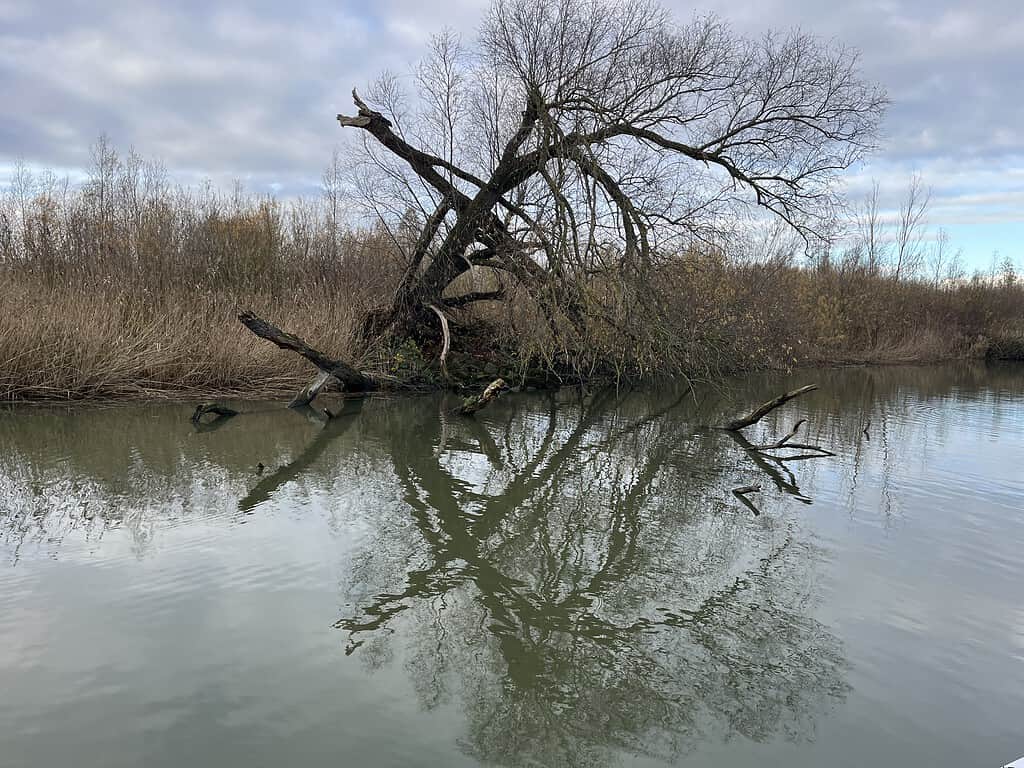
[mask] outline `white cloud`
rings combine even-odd
[[[349,91],[385,68],[401,72],[418,57],[430,35],[446,25],[471,38],[488,3],[484,0],[384,0],[376,4],[321,0],[289,5],[267,0],[211,6],[199,0],[115,0],[97,5],[65,0],[0,0],[0,100],[11,106],[0,126],[0,165],[22,156],[35,165],[73,168],[87,163],[89,143],[103,131],[118,145],[161,157],[171,170],[217,178],[253,178],[291,191],[313,185],[341,136],[332,115],[350,108]],[[850,191],[862,190],[871,175],[880,179],[888,197],[896,198],[915,169],[935,188],[935,209],[960,221],[1019,221],[1024,171],[1024,24],[1018,0],[978,0],[969,6],[953,0],[857,0],[837,5],[810,0],[666,0],[681,19],[713,10],[746,34],[795,26],[860,48],[864,72],[887,87],[894,101],[885,125],[884,149],[867,169],[849,179]]]

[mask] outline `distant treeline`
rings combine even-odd
[[[386,303],[401,278],[404,252],[420,228],[411,213],[408,228],[348,225],[338,190],[327,175],[322,198],[285,202],[236,190],[228,195],[209,188],[188,189],[172,184],[161,167],[131,155],[121,158],[101,141],[88,179],[80,185],[19,169],[0,207],[0,399],[290,394],[310,377],[304,363],[251,336],[236,320],[237,310],[250,308],[319,347],[349,357],[365,368],[401,383],[438,384],[437,350],[430,345],[370,343],[359,349],[354,326],[370,309]],[[927,238],[922,231],[926,197],[916,181],[897,220],[886,222],[870,200],[841,248],[820,247],[808,254],[782,230],[720,246],[703,245],[660,257],[645,277],[643,293],[605,274],[580,274],[572,277],[585,322],[572,338],[554,335],[527,300],[495,300],[452,311],[453,351],[449,367],[466,378],[501,373],[514,382],[535,378],[643,380],[675,375],[705,378],[731,371],[848,362],[904,362],[987,356],[1024,357],[1024,289],[1010,261],[968,279],[945,237]],[[516,291],[487,270],[476,267],[462,278],[461,291]]]

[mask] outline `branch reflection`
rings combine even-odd
[[[839,641],[808,614],[816,552],[791,532],[766,530],[724,510],[723,483],[713,470],[727,461],[728,438],[693,432],[693,415],[682,397],[653,417],[640,398],[606,392],[573,405],[549,400],[547,409],[517,413],[508,403],[482,421],[442,420],[427,409],[401,411],[402,427],[379,430],[394,437],[386,446],[409,514],[424,546],[424,563],[408,570],[403,586],[377,594],[335,624],[347,633],[347,654],[361,653],[372,669],[400,653],[424,708],[460,698],[469,726],[463,750],[480,761],[505,765],[598,765],[612,763],[621,751],[671,760],[713,733],[757,739],[810,737],[816,716],[843,699],[845,663]],[[373,572],[375,553],[386,552],[403,520],[384,520],[360,568]],[[500,439],[480,437],[497,422],[505,441],[500,457],[492,454]],[[787,492],[802,498],[795,484],[769,465]],[[382,571],[395,560],[381,553]]]

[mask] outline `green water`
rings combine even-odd
[[[511,393],[470,421],[446,414],[457,402],[436,396],[351,402],[329,425],[274,404],[245,404],[247,413],[214,428],[192,429],[189,405],[0,409],[0,765],[6,766],[605,766],[999,766],[1024,753],[1024,368],[972,366],[806,371],[787,377],[749,379],[681,398],[676,392]],[[821,385],[749,430],[752,443],[770,442],[807,418],[801,441],[820,444],[836,457],[759,463],[726,433],[704,428],[794,385]],[[748,496],[757,516],[730,491],[752,483],[764,489]]]

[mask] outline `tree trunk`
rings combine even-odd
[[[364,392],[378,388],[376,382],[344,361],[331,358],[324,353],[311,347],[299,337],[280,329],[248,310],[238,316],[239,320],[254,334],[273,343],[281,348],[298,353],[318,368],[321,373],[293,399],[290,408],[309,404],[331,377],[339,380],[347,392]]]

